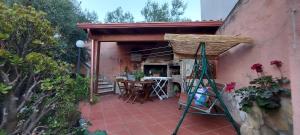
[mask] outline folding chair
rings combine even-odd
[[[126,101],[128,104],[132,98],[131,104],[132,103],[133,104],[136,100],[137,98],[143,94],[144,94],[144,92],[142,86],[134,81],[128,81],[128,85],[129,89],[128,90],[129,96],[127,100]]]
[[[116,81],[117,86],[120,92],[119,98],[123,98],[127,96],[126,95],[128,94],[128,88],[126,88],[128,84],[127,83],[125,80],[126,79],[121,78],[117,78]]]

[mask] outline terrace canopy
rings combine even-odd
[[[248,37],[237,36],[221,35],[210,35],[190,34],[165,34],[164,39],[169,41],[171,44],[174,54],[174,58],[176,59],[189,58],[193,58],[197,48],[200,42],[205,42],[206,44],[206,53],[208,57],[209,58],[214,59],[218,57],[221,54],[233,47],[241,43],[251,43],[252,39]]]
[[[92,100],[93,93],[98,86],[97,80],[100,73],[100,59],[101,53],[100,55],[101,42],[111,42],[124,43],[128,42],[133,43],[144,42],[164,42],[165,44],[164,36],[166,33],[183,34],[215,34],[216,30],[224,23],[220,21],[202,21],[200,22],[156,22],[146,23],[142,22],[138,23],[111,23],[105,24],[107,23],[81,23],[77,24],[78,28],[85,30],[88,35],[88,37],[91,42],[91,70],[90,97],[91,102]]]

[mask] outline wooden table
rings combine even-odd
[[[151,100],[150,97],[150,95],[152,91],[152,86],[154,83],[154,81],[151,81],[148,80],[144,81],[125,81],[128,83],[132,83],[136,86],[134,87],[141,87],[140,91],[141,89],[144,93],[144,96],[141,101],[141,103],[142,103],[147,100]]]
[[[147,100],[151,100],[150,95],[152,91],[152,85],[155,83],[152,81],[147,80],[145,81],[136,81],[137,84],[141,84],[143,89],[145,93],[143,100],[140,102],[142,103]]]

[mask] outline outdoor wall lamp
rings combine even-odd
[[[76,42],[76,46],[78,49],[77,65],[76,72],[78,75],[80,72],[80,59],[81,55],[80,57],[81,53],[81,48],[85,47],[84,46],[84,41],[80,40],[77,40]]]

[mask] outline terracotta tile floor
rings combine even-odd
[[[161,101],[157,99],[153,101],[148,101],[143,104],[137,103],[133,104],[127,103],[120,99],[119,100],[117,95],[106,95],[100,97],[100,101],[96,104],[90,105],[84,102],[80,103],[80,109],[83,117],[91,122],[93,124],[89,128],[90,131],[94,131],[98,129],[107,131],[109,135],[170,135],[175,128],[181,114],[181,110],[178,110],[177,99],[175,98],[171,98]],[[235,135],[235,131],[227,120],[222,116],[211,116],[195,114],[188,114],[182,125],[177,135]]]

